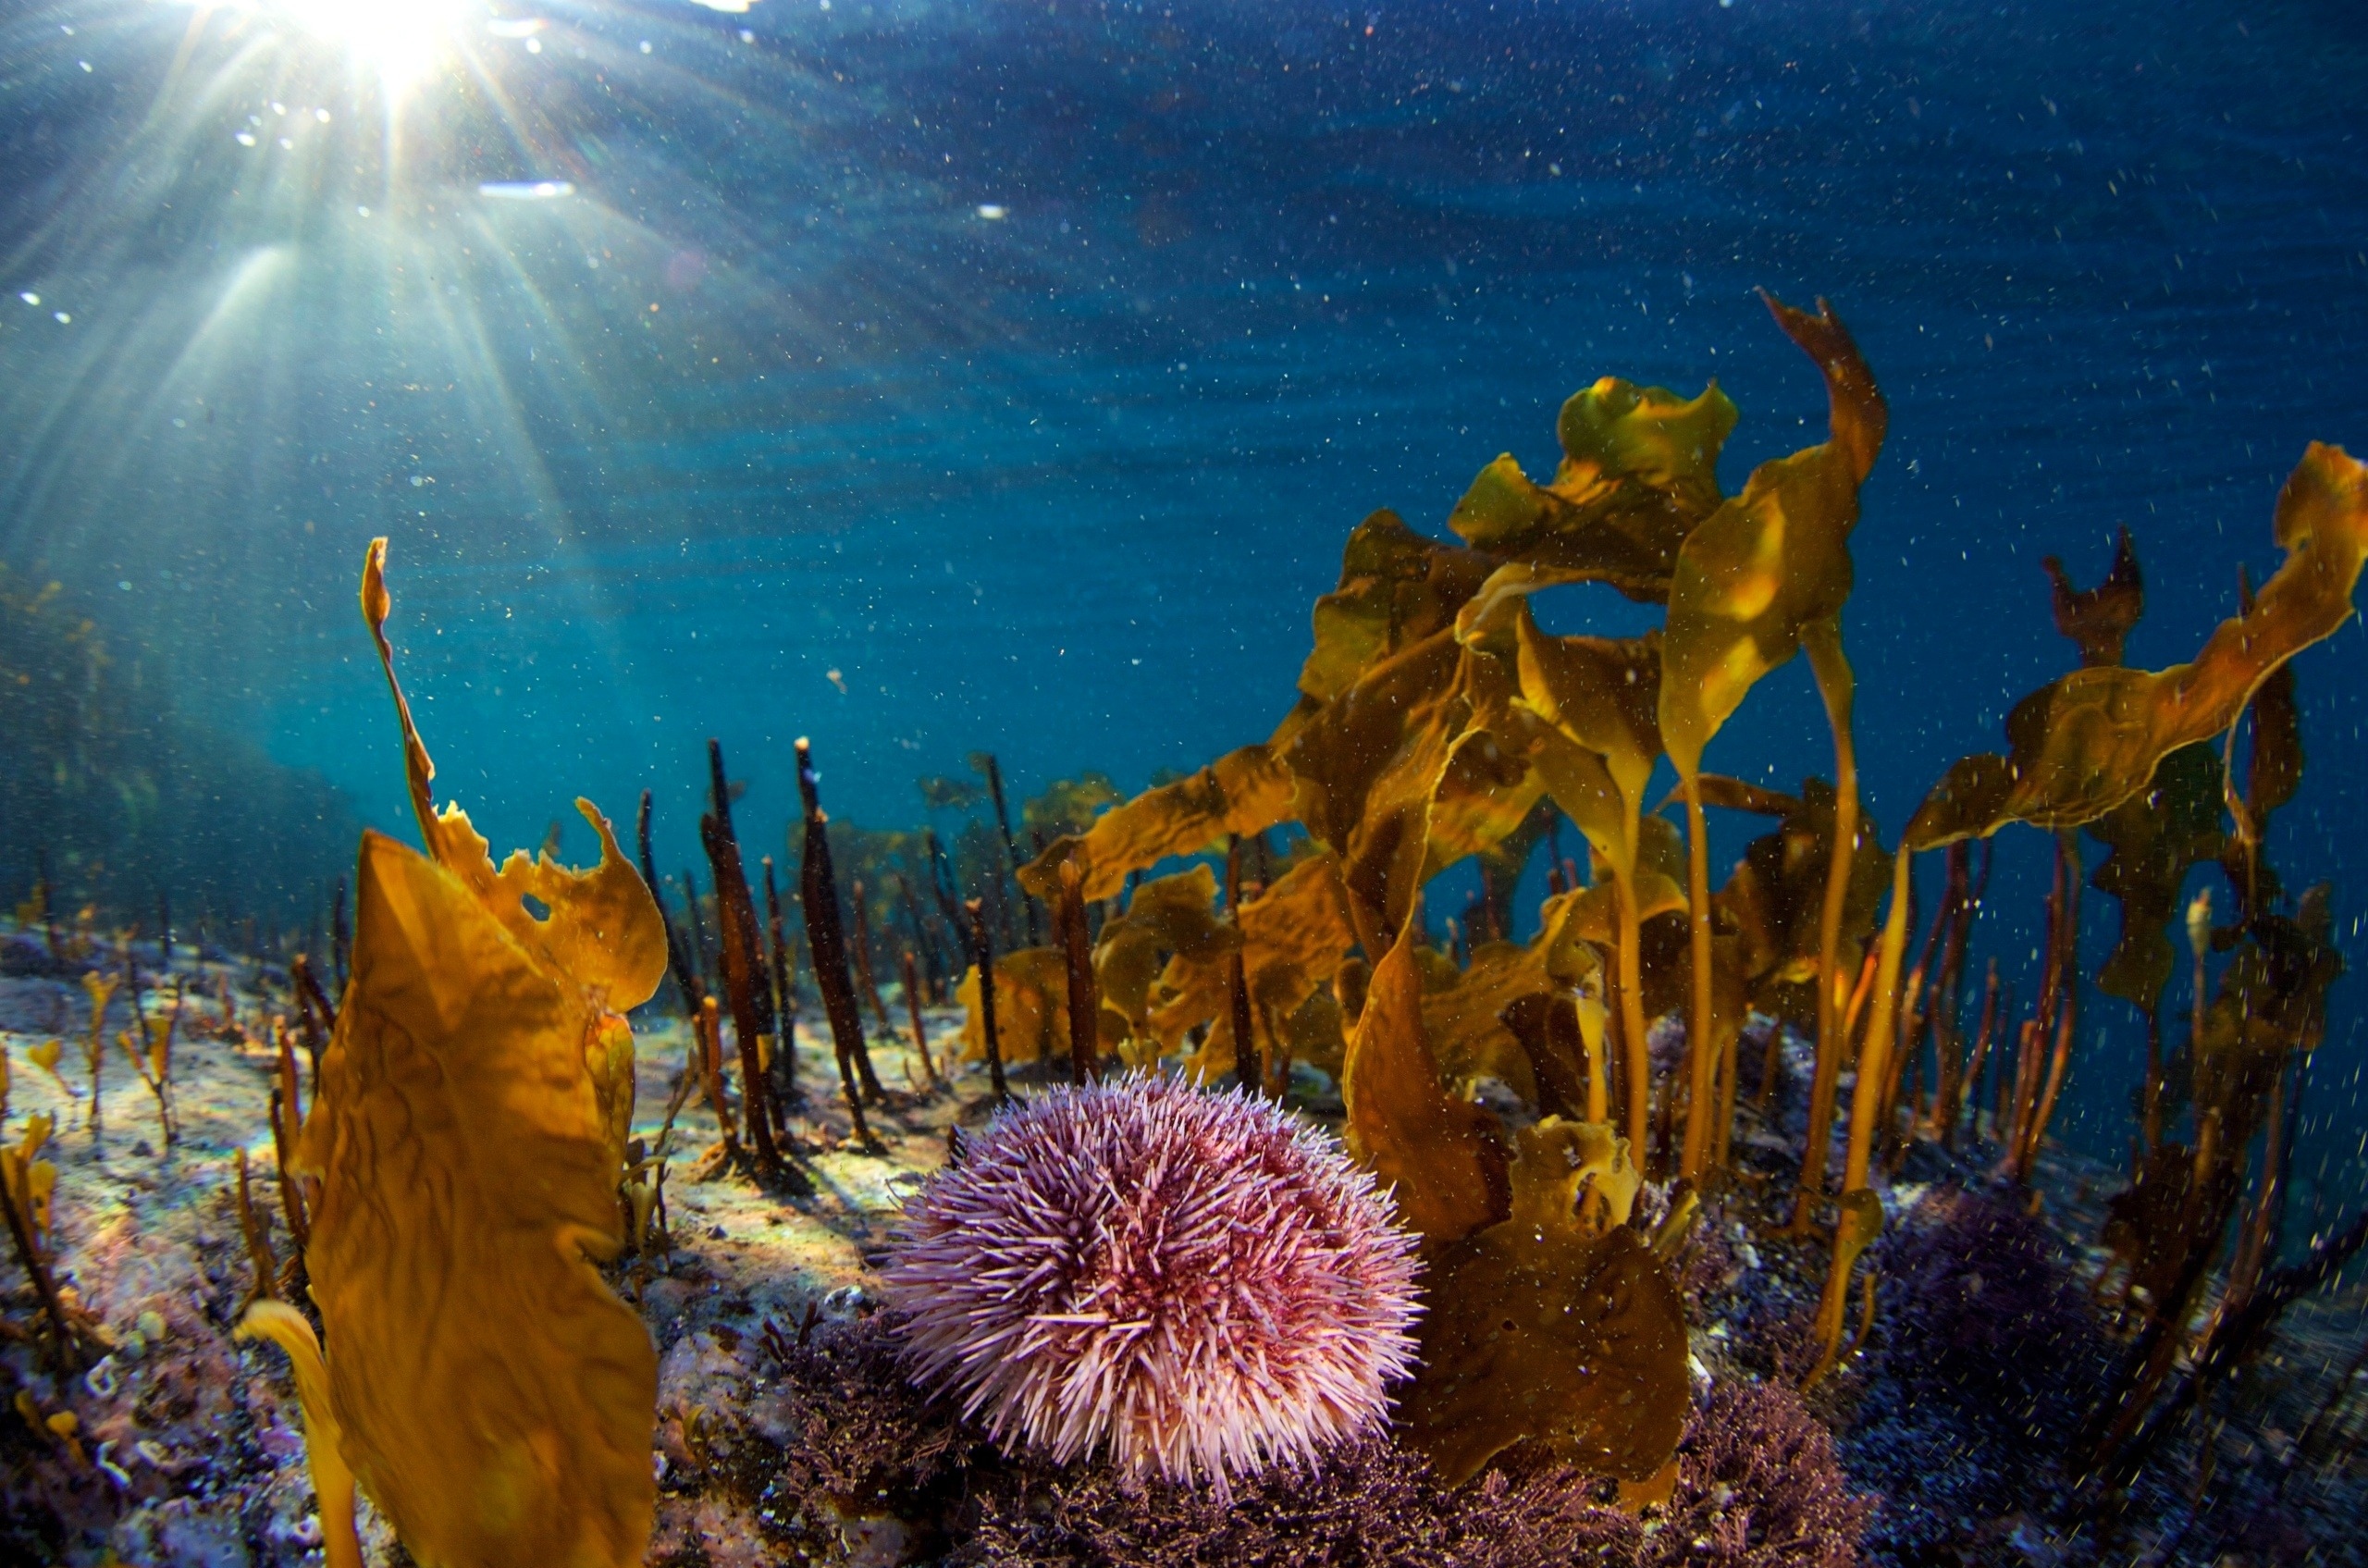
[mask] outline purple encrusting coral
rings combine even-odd
[[[1277,1464],[1297,1468],[1379,1424],[1388,1384],[1412,1368],[1416,1303],[1414,1243],[1369,1175],[1348,1161],[1328,1135],[1244,1093],[1208,1093],[1174,1080],[1136,1076],[1106,1084],[1056,1089],[999,1116],[910,1202],[883,1278],[915,1379],[926,1389],[955,1393],[1001,1445],[1030,1447],[1064,1463],[1104,1449],[1122,1475],[1209,1482],[1216,1492]]]

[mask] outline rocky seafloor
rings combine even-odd
[[[851,1147],[826,1044],[800,1027],[798,1080],[816,1090],[796,1125],[812,1195],[782,1198],[704,1158],[720,1132],[697,1098],[679,1117],[662,1244],[610,1270],[648,1323],[660,1354],[652,1564],[1178,1563],[1543,1564],[2337,1563],[2362,1562],[2361,1290],[2323,1292],[2298,1306],[2269,1352],[2198,1416],[2115,1506],[2076,1496],[2059,1463],[2119,1353],[2091,1303],[2099,1203],[2116,1175],[2059,1155],[2044,1165],[2038,1216],[1985,1190],[1983,1163],[1918,1144],[1888,1186],[1875,1324],[1845,1367],[1806,1399],[1794,1392],[1826,1253],[1777,1234],[1798,1148],[1801,1054],[1788,1051],[1766,1117],[1745,1108],[1735,1182],[1710,1204],[1684,1259],[1696,1400],[1667,1502],[1622,1508],[1608,1483],[1518,1454],[1460,1489],[1444,1487],[1386,1433],[1309,1475],[1276,1474],[1230,1500],[999,1454],[974,1426],[904,1386],[873,1270],[905,1199],[945,1158],[949,1131],[989,1113],[985,1075],[966,1069],[932,1092],[908,1040],[883,1033],[872,1048],[894,1103],[872,1115],[880,1153]],[[276,1263],[287,1255],[267,1104],[279,1065],[272,1021],[292,1014],[284,973],[244,959],[134,952],[149,976],[170,972],[185,994],[169,1077],[179,1136],[166,1144],[156,1101],[118,1050],[103,1063],[98,1125],[90,1115],[85,988],[16,937],[0,999],[11,1143],[33,1115],[55,1119],[54,1274],[90,1353],[79,1372],[52,1364],[36,1290],[10,1254],[1,1270],[0,1562],[287,1567],[322,1561],[297,1405],[281,1352],[231,1334],[263,1266],[240,1221],[239,1154]],[[637,1133],[654,1139],[686,1044],[679,1022],[638,1020]],[[364,1504],[364,1556],[374,1566],[410,1561]],[[1338,1114],[1326,1084],[1306,1080],[1309,1114]],[[103,1035],[130,1027],[127,993],[117,992]],[[927,1015],[942,1057],[959,1015]]]

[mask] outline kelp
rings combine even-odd
[[[1423,1023],[1421,974],[1411,930],[1403,932],[1375,969],[1350,1042],[1340,1083],[1347,1114],[1342,1137],[1351,1154],[1394,1190],[1401,1219],[1434,1250],[1462,1240],[1506,1216],[1510,1202],[1506,1159],[1493,1115],[1447,1093]]]
[[[1704,748],[1758,680],[1806,647],[1835,719],[1836,740],[1847,743],[1846,698],[1833,695],[1848,670],[1841,661],[1840,614],[1853,584],[1847,540],[1858,515],[1857,493],[1876,460],[1887,428],[1887,408],[1853,340],[1822,301],[1815,317],[1763,295],[1782,328],[1819,364],[1828,387],[1831,433],[1827,442],[1758,468],[1744,490],[1686,537],[1672,577],[1659,698],[1659,727],[1687,802],[1694,992],[1691,1035],[1698,1043],[1708,1035],[1711,1012],[1711,929],[1705,821],[1698,783]],[[1692,1053],[1691,1103],[1680,1169],[1690,1178],[1701,1169],[1710,1142],[1713,1053],[1699,1045]],[[1836,843],[1836,858],[1850,854],[1850,846]]]
[[[1676,1282],[1628,1220],[1640,1180],[1622,1141],[1608,1126],[1548,1119],[1521,1131],[1511,1172],[1510,1211],[1504,1220],[1440,1251],[1433,1262],[1430,1308],[1421,1328],[1422,1369],[1401,1407],[1408,1437],[1449,1483],[1461,1483],[1516,1443],[1536,1443],[1555,1459],[1635,1483],[1659,1473],[1681,1437],[1690,1401],[1685,1318]]]
[[[2193,661],[2158,672],[2097,665],[2075,671],[2024,698],[2007,718],[2008,755],[1979,754],[1959,759],[1921,804],[1904,836],[1913,849],[1936,847],[1956,838],[1986,835],[2013,821],[2052,829],[2090,822],[2145,788],[2162,759],[2181,747],[2210,740],[2230,729],[2262,685],[2295,653],[2334,634],[2352,614],[2352,594],[2368,551],[2368,470],[2339,449],[2313,441],[2280,492],[2274,522],[2275,540],[2288,555],[2250,610],[2219,624]]]
[[[2115,557],[2105,578],[2094,588],[2080,591],[2074,586],[2060,559],[2051,554],[2041,561],[2053,587],[2052,608],[2056,629],[2078,647],[2083,667],[2121,665],[2125,640],[2143,612],[2143,580],[2129,529],[2118,529]]]
[[[1068,1044],[1067,1023],[1067,958],[1059,948],[1035,946],[995,955],[993,966],[997,1048],[1002,1064],[1011,1066],[1048,1059],[1067,1052]],[[965,1059],[984,1060],[989,1056],[980,994],[980,971],[975,963],[957,987],[956,1003],[967,1009],[963,1038]]]
[[[1625,1066],[1627,1134],[1633,1147],[1645,1147],[1649,1089],[1641,961],[1641,925],[1647,895],[1640,886],[1644,796],[1661,748],[1658,717],[1661,644],[1657,635],[1629,640],[1543,636],[1523,602],[1515,617],[1520,693],[1518,707],[1539,720],[1531,755],[1555,804],[1571,817],[1608,870],[1615,906],[1612,939]]]
[[[1527,478],[1511,454],[1501,455],[1480,473],[1449,516],[1449,525],[1474,549],[1542,567],[1572,580],[1603,581],[1640,602],[1665,602],[1680,549],[1689,534],[1720,504],[1715,465],[1738,416],[1733,404],[1714,383],[1690,401],[1665,390],[1606,377],[1566,401],[1556,428],[1564,453],[1553,481],[1543,487]]]
[[[588,1564],[638,1562],[651,1525],[656,1492],[648,1457],[654,1422],[656,1360],[646,1328],[596,1272],[624,1241],[619,1192],[632,1100],[632,1037],[622,1013],[652,995],[666,969],[666,935],[655,906],[598,812],[579,801],[603,848],[599,866],[581,873],[515,853],[498,871],[464,813],[431,806],[433,769],[394,673],[381,539],[366,555],[361,599],[401,724],[410,791],[428,856],[372,833],[363,838],[352,978],[292,1169],[318,1184],[305,1263],[329,1344],[326,1410],[307,1410],[312,1440],[327,1439],[423,1563],[526,1561]]]
[[[1148,792],[1103,813],[1083,835],[1065,835],[1018,873],[1022,886],[1041,899],[1057,895],[1057,865],[1073,858],[1079,866],[1084,898],[1105,899],[1121,889],[1128,873],[1169,858],[1206,849],[1232,834],[1260,832],[1289,816],[1292,787],[1290,773],[1262,745],[1233,751],[1184,780]]]

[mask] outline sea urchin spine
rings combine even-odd
[[[1000,1115],[909,1203],[884,1278],[912,1376],[924,1389],[955,1394],[1002,1446],[1035,1448],[1065,1464],[1103,1449],[1128,1477],[1208,1483],[1224,1498],[1229,1478],[1312,1465],[1321,1452],[1375,1426],[1387,1410],[1386,1385],[1411,1370],[1416,1306],[1414,1239],[1397,1226],[1390,1203],[1327,1135],[1245,1092],[1213,1093],[1153,1076],[1056,1089]]]

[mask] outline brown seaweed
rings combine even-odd
[[[819,776],[813,768],[809,741],[801,735],[794,747],[803,809],[804,847],[800,896],[817,988],[820,992],[855,1136],[867,1148],[874,1144],[863,1109],[866,1100],[876,1102],[884,1096],[870,1062],[850,973],[825,817],[819,802]]]

